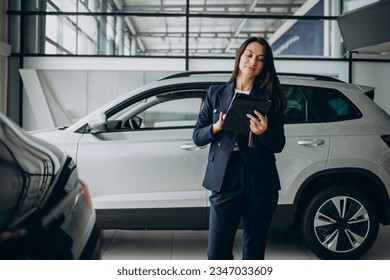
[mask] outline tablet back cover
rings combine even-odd
[[[231,105],[226,114],[222,129],[228,131],[249,134],[249,129],[250,119],[245,115],[250,114],[254,115],[255,110],[266,116],[271,106],[271,102],[267,100],[260,99],[255,97],[244,94],[239,94],[235,96],[235,97]]]

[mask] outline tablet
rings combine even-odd
[[[248,114],[256,115],[254,113],[255,110],[266,116],[271,106],[271,101],[262,99],[252,96],[245,94],[239,93],[235,95],[226,114],[222,129],[226,131],[236,132],[240,133],[249,134],[250,128],[249,129],[250,119],[246,116]]]

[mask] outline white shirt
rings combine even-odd
[[[243,91],[236,88],[235,89],[235,95],[237,93],[241,93],[249,95],[250,91]]]

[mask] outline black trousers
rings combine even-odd
[[[233,247],[237,230],[241,219],[243,223],[243,232],[242,259],[255,260],[260,260],[264,259],[270,224],[277,205],[279,194],[277,190],[271,194],[268,193],[254,192],[254,187],[249,178],[245,163],[239,152],[232,152],[228,165],[222,188],[220,192],[213,192],[209,199],[211,204],[210,205],[209,237],[208,244],[208,259],[226,260],[233,259]],[[256,183],[261,184],[261,182]]]

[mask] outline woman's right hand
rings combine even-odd
[[[219,133],[222,129],[222,127],[224,120],[226,114],[223,114],[221,111],[219,117],[219,118],[217,122],[213,124],[212,128],[212,132],[214,136],[215,135]]]

